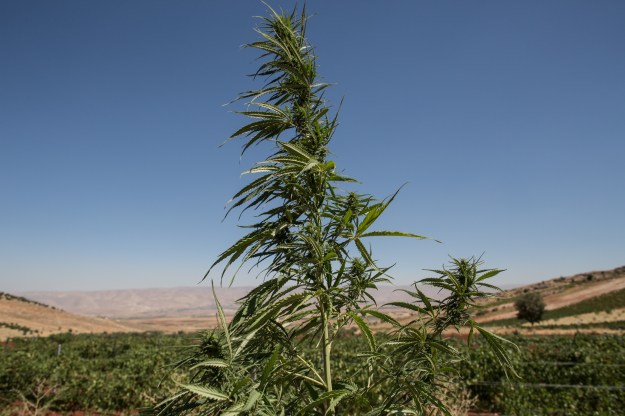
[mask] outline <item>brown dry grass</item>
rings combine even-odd
[[[62,332],[87,333],[118,332],[129,332],[143,329],[124,323],[109,319],[74,315],[61,310],[47,307],[37,304],[30,303],[15,299],[0,298],[0,322],[17,324],[29,328],[34,331],[38,331],[36,335],[45,336]],[[16,336],[22,336],[22,331],[0,327],[0,340]]]

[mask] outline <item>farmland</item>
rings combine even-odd
[[[187,347],[197,342],[198,335],[145,333],[141,334],[59,334],[47,337],[13,339],[2,344],[0,351],[0,395],[4,414],[34,413],[45,409],[59,413],[69,413],[76,410],[106,413],[131,413],[137,409],[154,403],[165,396],[182,375],[170,365],[183,355]],[[466,350],[468,363],[459,365],[464,391],[477,410],[520,415],[526,414],[607,415],[619,414],[625,406],[625,337],[618,335],[580,335],[563,337],[512,337],[520,351],[512,355],[520,378],[507,378],[495,361],[495,357],[477,340],[472,348]],[[347,334],[339,339],[336,352],[339,373],[354,374],[360,370],[352,365],[355,354],[368,348],[360,337]]]
[[[454,364],[460,375],[458,381],[443,387],[443,399],[461,415],[465,409],[504,415],[592,415],[622,414],[625,407],[625,310],[624,267],[614,271],[589,273],[538,283],[535,288],[525,287],[508,291],[475,311],[482,322],[499,333],[504,333],[519,346],[519,350],[510,349],[514,366],[520,377],[507,376],[478,336],[471,349],[459,341],[455,344],[467,359]],[[216,327],[214,312],[209,308],[202,310],[202,316],[188,317],[182,313],[119,319],[80,316],[27,299],[5,294],[0,299],[0,416],[16,414],[71,414],[75,412],[106,414],[130,414],[160,401],[172,394],[188,374],[172,365],[188,355],[189,349],[201,342],[202,336],[195,328]],[[366,383],[357,355],[369,349],[356,327],[348,327],[336,342],[334,351],[336,380],[350,379]],[[548,306],[542,321],[531,327],[510,316],[510,301],[527,289],[542,291]],[[368,404],[364,401],[342,402],[337,414],[366,414]],[[387,332],[387,325],[374,319],[369,322],[374,331]],[[303,346],[300,353],[312,359],[318,359],[308,347]],[[381,384],[369,394],[382,395],[389,386]],[[395,314],[396,319],[404,321],[411,317]],[[152,327],[159,331],[144,332]],[[574,303],[565,299],[579,299]]]

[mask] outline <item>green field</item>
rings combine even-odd
[[[44,338],[17,338],[0,345],[0,404],[4,409],[17,402],[23,406],[39,402],[39,406],[58,411],[82,410],[103,411],[130,411],[149,404],[173,387],[168,366],[177,358],[183,348],[194,341],[190,335],[164,335],[156,333],[145,334],[57,335]]]
[[[62,413],[77,410],[130,413],[134,410],[151,404],[167,395],[175,385],[176,371],[169,365],[184,355],[185,349],[195,342],[196,336],[183,334],[169,335],[152,333],[146,334],[61,335],[44,338],[20,338],[1,344],[0,353],[0,396],[5,414],[32,405]],[[479,398],[476,405],[479,409],[518,415],[560,414],[565,415],[622,415],[625,408],[625,336],[578,335],[573,337],[512,338],[521,350],[513,356],[521,379],[507,379],[491,353],[480,345],[479,338],[472,348],[466,350],[468,362],[457,364],[466,389]],[[337,374],[357,374],[355,354],[368,348],[359,337],[346,336],[337,341]],[[362,410],[351,410],[357,414]],[[352,413],[346,409],[344,414]]]
[[[494,357],[484,349],[476,348],[469,352],[469,366],[462,366],[462,371],[471,391],[479,397],[479,406],[484,409],[515,415],[616,415],[625,413],[625,336],[585,335],[578,334],[573,336],[526,337],[518,336],[509,338],[519,346],[520,351],[515,356],[515,366],[521,379],[507,379],[498,366]]]

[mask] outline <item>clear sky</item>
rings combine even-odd
[[[371,2],[353,1],[309,1],[309,39],[316,47],[322,76],[335,85],[327,97],[336,107],[344,96],[339,128],[331,146],[337,166],[363,183],[358,189],[384,198],[407,182],[380,226],[428,235],[444,243],[389,238],[372,241],[375,255],[383,264],[398,263],[392,273],[402,285],[427,275],[422,269],[441,267],[450,256],[483,255],[487,266],[508,269],[497,282],[503,286],[625,265],[625,1],[411,1]],[[240,142],[218,147],[244,120],[222,105],[254,85],[247,75],[256,69],[255,54],[239,45],[256,40],[254,16],[266,14],[261,1],[168,1],[2,0],[0,8],[0,291],[73,290],[179,286],[196,285],[216,256],[240,235],[236,214],[222,222],[226,201],[247,181],[238,174],[266,154],[266,149],[239,158]],[[254,279],[243,274],[234,284],[249,285]],[[294,3],[277,1],[272,6],[290,9]]]

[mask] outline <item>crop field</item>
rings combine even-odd
[[[519,352],[515,356],[515,366],[520,378],[507,378],[497,365],[494,357],[480,347],[469,350],[469,365],[460,369],[471,392],[478,396],[478,407],[484,410],[490,410],[512,415],[616,415],[625,413],[625,337],[606,335],[577,335],[573,336],[526,337],[509,337],[519,346]]]
[[[128,413],[151,403],[166,392],[173,385],[169,366],[176,358],[180,350],[194,341],[190,335],[164,335],[157,333],[140,334],[56,335],[43,338],[15,338],[4,343],[0,349],[0,404],[7,414],[32,414],[44,410],[53,410],[57,412],[69,412],[73,410]]]
[[[130,414],[165,397],[173,388],[179,375],[172,365],[196,339],[196,335],[183,334],[165,335],[158,333],[141,334],[57,335],[44,338],[17,338],[3,343],[0,349],[0,392],[2,415],[52,412],[61,414],[79,410],[107,414]],[[511,338],[519,347],[519,352],[514,354],[515,365],[520,378],[507,377],[497,364],[494,356],[485,348],[481,348],[479,337],[467,351],[468,363],[458,365],[465,397],[475,410],[515,415],[611,415],[622,414],[625,407],[625,337],[604,335],[579,335],[571,337]],[[357,375],[354,356],[367,348],[361,338],[351,335],[340,338],[336,349],[337,373]]]

